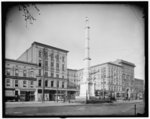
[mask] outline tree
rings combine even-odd
[[[34,3],[30,4],[23,4],[18,6],[19,11],[23,12],[23,15],[25,19],[26,25],[26,27],[28,22],[31,24],[33,24],[33,20],[34,21],[37,19],[31,14],[30,10],[30,7],[34,8],[38,13],[40,16],[40,11],[38,7],[37,8],[36,4],[32,4]]]
[[[22,16],[23,16],[26,23],[26,28],[28,23],[33,24],[34,21],[36,21],[36,18],[32,15],[32,11],[35,10],[39,16],[40,14],[40,10],[37,6],[36,3],[21,2],[3,2],[2,4],[2,8],[3,22],[6,23],[6,16],[9,14],[7,13],[13,9],[11,8],[18,7],[18,10],[23,13]]]

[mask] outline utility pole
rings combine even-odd
[[[44,97],[45,84],[45,71],[44,67],[45,69],[44,63],[45,65],[45,48],[43,48],[43,80],[42,93],[42,102],[44,102],[44,98],[45,96]]]

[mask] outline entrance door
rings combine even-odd
[[[53,91],[49,91],[49,99],[50,101],[54,101],[55,99],[55,91],[51,90]]]
[[[18,101],[18,92],[19,91],[15,90],[15,101]]]
[[[126,98],[128,101],[129,97],[129,89],[126,89]]]
[[[30,101],[30,92],[28,91],[26,91],[25,96],[25,101]]]

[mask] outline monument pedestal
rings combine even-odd
[[[80,95],[78,96],[76,96],[76,102],[86,103],[86,102],[88,99],[88,82],[82,82],[80,85]]]
[[[78,96],[76,96],[76,102],[85,103],[89,100],[90,100],[90,97],[95,97],[95,92],[94,88],[95,90],[94,85],[92,82],[83,82],[85,83],[81,83],[80,86],[80,95]]]

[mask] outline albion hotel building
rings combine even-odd
[[[80,86],[80,82],[83,76],[83,69],[78,70],[74,69],[67,69],[67,55],[68,51],[63,49],[58,48],[48,45],[36,42],[33,42],[30,48],[25,51],[17,60],[5,59],[5,100],[10,101],[16,99],[20,101],[41,101],[42,97],[43,85],[44,87],[44,101],[52,101],[68,99],[75,99],[75,96],[79,95]],[[120,59],[113,62],[109,62],[93,66],[90,67],[90,78],[94,81],[95,87],[95,96],[105,96],[109,95],[113,96],[117,99],[121,99],[128,98],[132,99],[136,96],[134,86],[135,82],[134,73],[134,69],[135,65],[132,63]]]

